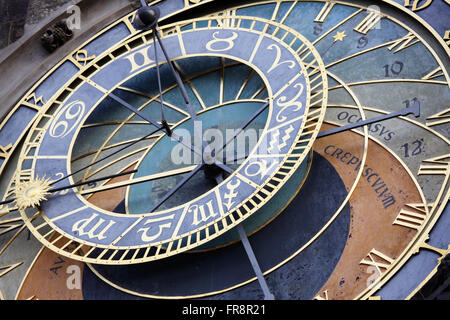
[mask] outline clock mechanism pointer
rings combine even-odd
[[[161,124],[163,128],[169,137],[172,136],[172,131],[165,118],[164,111],[164,105],[162,92],[161,77],[160,70],[159,61],[156,43],[157,43],[156,33],[157,23],[160,16],[160,12],[158,8],[154,7],[148,7],[144,0],[141,1],[142,7],[138,11],[136,18],[136,23],[142,28],[148,29],[152,29],[153,32],[154,50],[157,78],[158,87],[160,99],[161,115]]]
[[[161,49],[167,62],[171,72],[176,82],[187,108],[189,114],[192,120],[197,121],[197,116],[192,106],[180,75],[175,68],[173,63],[170,58],[157,30],[158,24],[158,20],[160,16],[160,10],[156,7],[150,7],[146,5],[144,6],[145,1],[141,1],[143,6],[138,11],[136,20],[139,27],[147,30],[152,29],[155,46],[155,59],[157,59],[156,41],[158,42]],[[161,104],[162,116],[162,126],[171,137],[186,146],[187,145],[171,132],[169,126],[164,118],[162,97],[162,93],[159,70],[159,61],[156,61]],[[218,160],[214,160],[214,164],[229,173],[233,171]],[[202,160],[205,164],[204,154],[204,150],[207,146],[205,141],[202,140],[202,150],[201,152]],[[188,146],[193,152],[198,153],[192,146]]]
[[[169,137],[173,134],[165,118],[164,111],[164,106],[162,90],[161,79],[159,61],[156,44],[156,39],[155,32],[156,34],[156,29],[154,29],[153,32],[154,50],[155,57],[155,61],[157,73],[157,80],[160,99],[161,117],[161,123],[164,129]]]
[[[252,247],[249,241],[245,230],[241,222],[236,227],[237,230],[249,260],[256,275],[261,288],[264,294],[265,300],[275,300],[274,296],[271,292],[264,277],[263,273],[254,252]],[[215,176],[215,180],[218,186],[224,181],[222,173],[220,173]]]
[[[160,13],[159,9],[156,7],[149,7],[146,2],[145,0],[141,0],[141,7],[138,11],[135,17],[134,22],[138,27],[145,30],[149,30],[153,28],[154,28],[157,23]]]
[[[167,60],[168,64],[182,94],[183,98],[187,105],[191,118],[196,119],[196,115],[191,106],[188,97],[181,79],[174,68],[156,29],[158,20],[160,13],[159,9],[156,7],[150,7],[146,5],[139,9],[134,22],[141,28],[145,30],[153,29],[153,36],[156,37]],[[162,120],[161,125],[157,122],[149,118],[143,113],[113,93],[109,93],[109,97],[113,99],[120,104],[134,113],[141,118],[145,120],[155,127],[161,130],[164,129],[170,137],[171,137],[194,152],[201,155],[203,153],[186,143],[178,136],[173,133],[164,117],[163,108],[162,95],[161,98]],[[157,67],[159,70],[159,63],[157,63]],[[155,43],[155,51],[156,49],[156,41]],[[160,93],[161,91],[161,85],[160,87]]]
[[[406,116],[410,114],[414,114],[416,118],[420,117],[420,103],[418,99],[414,97],[413,102],[413,106],[405,108],[399,111],[395,112],[385,115],[347,125],[322,132],[318,134],[317,138],[321,138],[324,137],[345,131],[357,128],[374,123],[394,118],[401,116]]]
[[[175,80],[186,105],[188,112],[193,120],[196,121],[197,117],[195,112],[189,100],[188,95],[185,88],[182,80],[179,74],[176,70],[163,44],[159,34],[155,27],[154,30],[154,34],[156,37],[164,55],[167,61],[172,74],[175,79]]]
[[[191,105],[186,91],[184,87],[183,82],[180,76],[174,67],[165,47],[157,30],[159,17],[160,17],[160,10],[156,7],[150,7],[145,4],[144,6],[145,1],[141,1],[143,6],[138,10],[136,17],[136,22],[139,27],[143,29],[148,30],[152,29],[155,46],[155,55],[156,53],[156,43],[158,43],[162,51],[169,66],[171,72],[174,78],[177,83],[178,87],[186,105],[189,113],[192,119],[195,120],[197,119],[196,114],[193,109]],[[155,62],[158,68],[158,61]]]

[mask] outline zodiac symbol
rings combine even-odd
[[[291,69],[295,67],[296,63],[292,60],[288,60],[281,62],[280,63],[281,55],[281,51],[280,47],[274,44],[272,44],[268,46],[267,49],[272,50],[276,49],[276,55],[274,63],[272,65],[268,71],[268,73],[272,72],[273,70],[281,65],[285,64],[289,64],[289,68]]]
[[[284,135],[282,138],[282,143],[278,145],[279,140],[280,132],[281,131],[277,130],[273,133],[272,138],[270,142],[270,146],[267,151],[272,154],[274,150],[279,151],[284,147],[287,146],[287,141],[291,138],[291,134],[294,130],[294,128],[291,124],[290,127],[286,130]]]
[[[49,129],[49,133],[51,137],[56,138],[63,138],[73,131],[81,121],[85,111],[85,106],[84,102],[76,100],[70,103],[60,110],[55,114],[55,118]],[[70,122],[72,122],[72,126],[69,128]],[[63,118],[63,120],[60,119]]]
[[[282,114],[286,109],[291,107],[295,107],[295,109],[291,110],[291,114],[293,112],[299,111],[303,106],[303,104],[297,100],[301,95],[303,92],[304,88],[303,84],[299,83],[298,83],[293,87],[295,88],[299,88],[299,89],[295,97],[288,101],[286,96],[281,96],[277,101],[277,103],[281,110],[278,113],[276,118],[277,122],[281,122],[285,121],[288,117]]]
[[[205,210],[205,205],[199,205],[195,204],[190,207],[188,211],[193,213],[193,221],[192,225],[196,226],[203,222],[207,221],[209,219],[218,215],[219,214],[215,212],[215,210],[212,199],[206,203],[206,208]]]
[[[91,217],[86,219],[82,219],[76,222],[72,227],[72,232],[78,232],[78,236],[83,236],[87,235],[91,239],[97,238],[100,240],[107,238],[105,234],[111,227],[115,222],[110,219],[106,226],[104,223],[108,221],[101,218],[97,219],[98,215],[95,213],[91,215]],[[88,226],[92,221],[97,221],[95,225],[88,230]],[[103,229],[98,229],[101,228]]]
[[[260,159],[262,160],[256,161],[251,163],[246,167],[245,172],[247,176],[252,177],[260,175],[261,179],[268,174],[273,167],[277,165],[278,161],[274,161],[269,165],[268,166],[268,161],[264,159]],[[259,169],[255,172],[251,173],[249,169],[250,168],[254,166],[255,166]]]
[[[151,224],[151,227],[144,228],[140,228],[137,232],[142,232],[142,236],[141,237],[142,241],[146,242],[150,242],[154,241],[160,237],[163,233],[164,229],[170,229],[172,226],[172,222],[175,216],[176,215],[172,215],[163,217],[155,218],[149,218],[144,224],[144,226]],[[149,230],[154,231],[156,230],[157,228],[157,230],[154,235],[149,235],[148,232]],[[166,222],[167,223],[162,223],[162,222]]]
[[[84,66],[90,61],[94,59],[96,57],[95,55],[89,56],[88,55],[87,50],[80,50],[76,52],[75,57],[76,61],[77,61]]]
[[[223,204],[227,207],[227,210],[231,210],[230,209],[233,205],[236,202],[232,201],[238,194],[235,190],[236,189],[240,186],[241,182],[242,181],[238,180],[237,181],[234,185],[231,180],[226,186],[229,191],[229,192],[224,195],[224,198],[227,199],[227,202]]]
[[[210,51],[218,52],[225,51],[232,49],[234,46],[234,42],[233,42],[238,36],[237,32],[232,32],[233,35],[227,38],[219,38],[217,37],[220,32],[218,31],[213,33],[213,36],[214,40],[212,40],[206,44],[206,48]],[[212,45],[218,43],[224,43],[228,45],[224,48],[217,49],[212,47]]]

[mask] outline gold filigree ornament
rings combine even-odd
[[[50,179],[44,177],[42,178],[36,177],[36,179],[28,181],[21,182],[16,188],[16,203],[17,207],[21,210],[31,207],[35,208],[40,205],[41,201],[47,200],[47,196],[50,195],[49,191],[51,187]]]

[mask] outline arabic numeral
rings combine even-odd
[[[418,100],[416,97],[411,100],[407,100],[403,101],[403,105],[404,103],[406,108],[410,108],[412,103],[416,103],[414,102],[418,101]]]
[[[316,24],[313,26],[314,32],[313,31],[314,35],[316,35],[317,36],[321,34],[323,30],[323,27],[321,23],[320,24]]]
[[[385,77],[390,77],[392,73],[392,75],[399,75],[402,71],[404,67],[404,63],[400,61],[395,61],[394,63],[390,65],[388,64],[384,66],[385,72]]]
[[[412,157],[410,156],[415,156],[419,155],[424,152],[424,139],[422,138],[420,139],[418,139],[411,143],[407,143],[401,146],[400,148],[404,150],[404,157],[407,158]]]
[[[367,46],[369,42],[369,40],[366,36],[362,36],[362,37],[358,39],[358,43],[357,48],[360,49],[361,49]]]

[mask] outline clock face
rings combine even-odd
[[[0,296],[6,299],[138,299],[142,298],[277,299],[411,299],[429,279],[450,249],[448,200],[449,154],[448,106],[450,102],[449,53],[444,16],[450,7],[446,2],[342,1],[239,1],[227,7],[217,1],[157,1],[116,21],[71,52],[25,93],[0,126],[0,190],[3,200],[0,215]],[[145,27],[142,21],[149,12],[159,17],[159,25]]]

